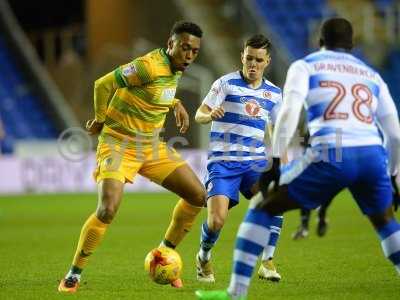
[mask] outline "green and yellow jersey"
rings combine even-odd
[[[95,82],[95,117],[98,122],[104,122],[104,126],[99,139],[103,140],[108,136],[121,141],[125,141],[131,144],[139,140],[143,142],[148,139],[151,140],[157,137],[159,132],[164,125],[166,115],[170,108],[174,106],[177,100],[174,98],[178,82],[183,72],[173,72],[171,68],[171,63],[164,49],[156,49],[145,55],[137,58],[128,64],[120,66],[114,71],[102,77]]]

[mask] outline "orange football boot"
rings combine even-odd
[[[77,277],[73,276],[70,277],[66,278],[65,278],[61,280],[59,285],[58,287],[58,291],[64,293],[75,293],[77,290],[79,286],[79,280]]]

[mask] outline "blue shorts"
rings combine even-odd
[[[385,149],[381,146],[360,146],[358,147],[346,147],[339,149],[313,150],[309,148],[303,157],[291,163],[287,168],[282,170],[282,174],[280,184],[288,184],[288,190],[290,198],[297,202],[302,207],[308,209],[313,209],[325,203],[336,196],[339,192],[345,188],[349,189],[361,210],[366,215],[378,214],[383,212],[392,204],[392,188],[387,165],[387,155]]]
[[[252,198],[251,188],[257,182],[260,175],[265,169],[267,166],[267,160],[258,160],[256,161],[242,161],[238,162],[234,161],[218,161],[212,162],[207,165],[208,175],[205,184],[207,191],[207,198],[217,195],[224,195],[230,199],[229,207],[233,207],[239,203],[239,192],[248,199]]]

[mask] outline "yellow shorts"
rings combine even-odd
[[[121,146],[99,142],[96,155],[97,161],[97,167],[93,174],[96,183],[106,178],[110,178],[118,180],[122,182],[128,182],[132,183],[134,178],[137,173],[161,185],[164,180],[169,175],[176,169],[186,163],[175,149],[167,147],[166,143],[160,141],[157,145],[144,147],[141,149],[122,149]]]

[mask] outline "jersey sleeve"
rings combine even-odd
[[[277,98],[277,102],[274,106],[271,111],[271,117],[270,119],[272,124],[275,124],[277,117],[277,116],[282,105],[282,94],[278,94],[280,95]]]
[[[111,72],[96,80],[94,86],[94,105],[95,117],[98,122],[104,122],[106,117],[106,113],[108,105],[115,92],[118,88],[118,85],[115,79],[113,72]]]
[[[141,86],[148,83],[152,81],[154,77],[154,69],[150,60],[145,58],[139,58],[127,64],[121,66],[117,68],[114,72],[115,77],[118,84],[119,88],[134,86]]]
[[[377,120],[383,133],[385,137],[385,146],[388,152],[389,156],[389,160],[390,174],[394,175],[398,173],[400,169],[400,127],[399,118],[396,107],[385,82],[380,78],[380,90],[377,109],[376,114]]]
[[[284,89],[284,99],[286,94],[290,94],[294,93],[299,96],[304,100],[307,96],[309,88],[309,76],[310,76],[308,68],[306,62],[299,60],[292,64],[289,68],[286,79]]]
[[[397,111],[393,99],[385,82],[380,78],[380,90],[377,108],[376,113],[377,118],[380,119],[386,116],[392,114],[396,114],[397,116]]]
[[[226,95],[225,87],[225,83],[221,79],[217,79],[213,84],[210,90],[204,99],[202,103],[202,104],[206,104],[208,106],[212,109],[221,105],[225,99]]]
[[[282,106],[278,114],[274,132],[273,131],[272,151],[274,157],[283,157],[294,134],[299,121],[304,102],[307,96],[309,87],[309,69],[304,61],[298,60],[289,67],[285,83],[283,97]]]

